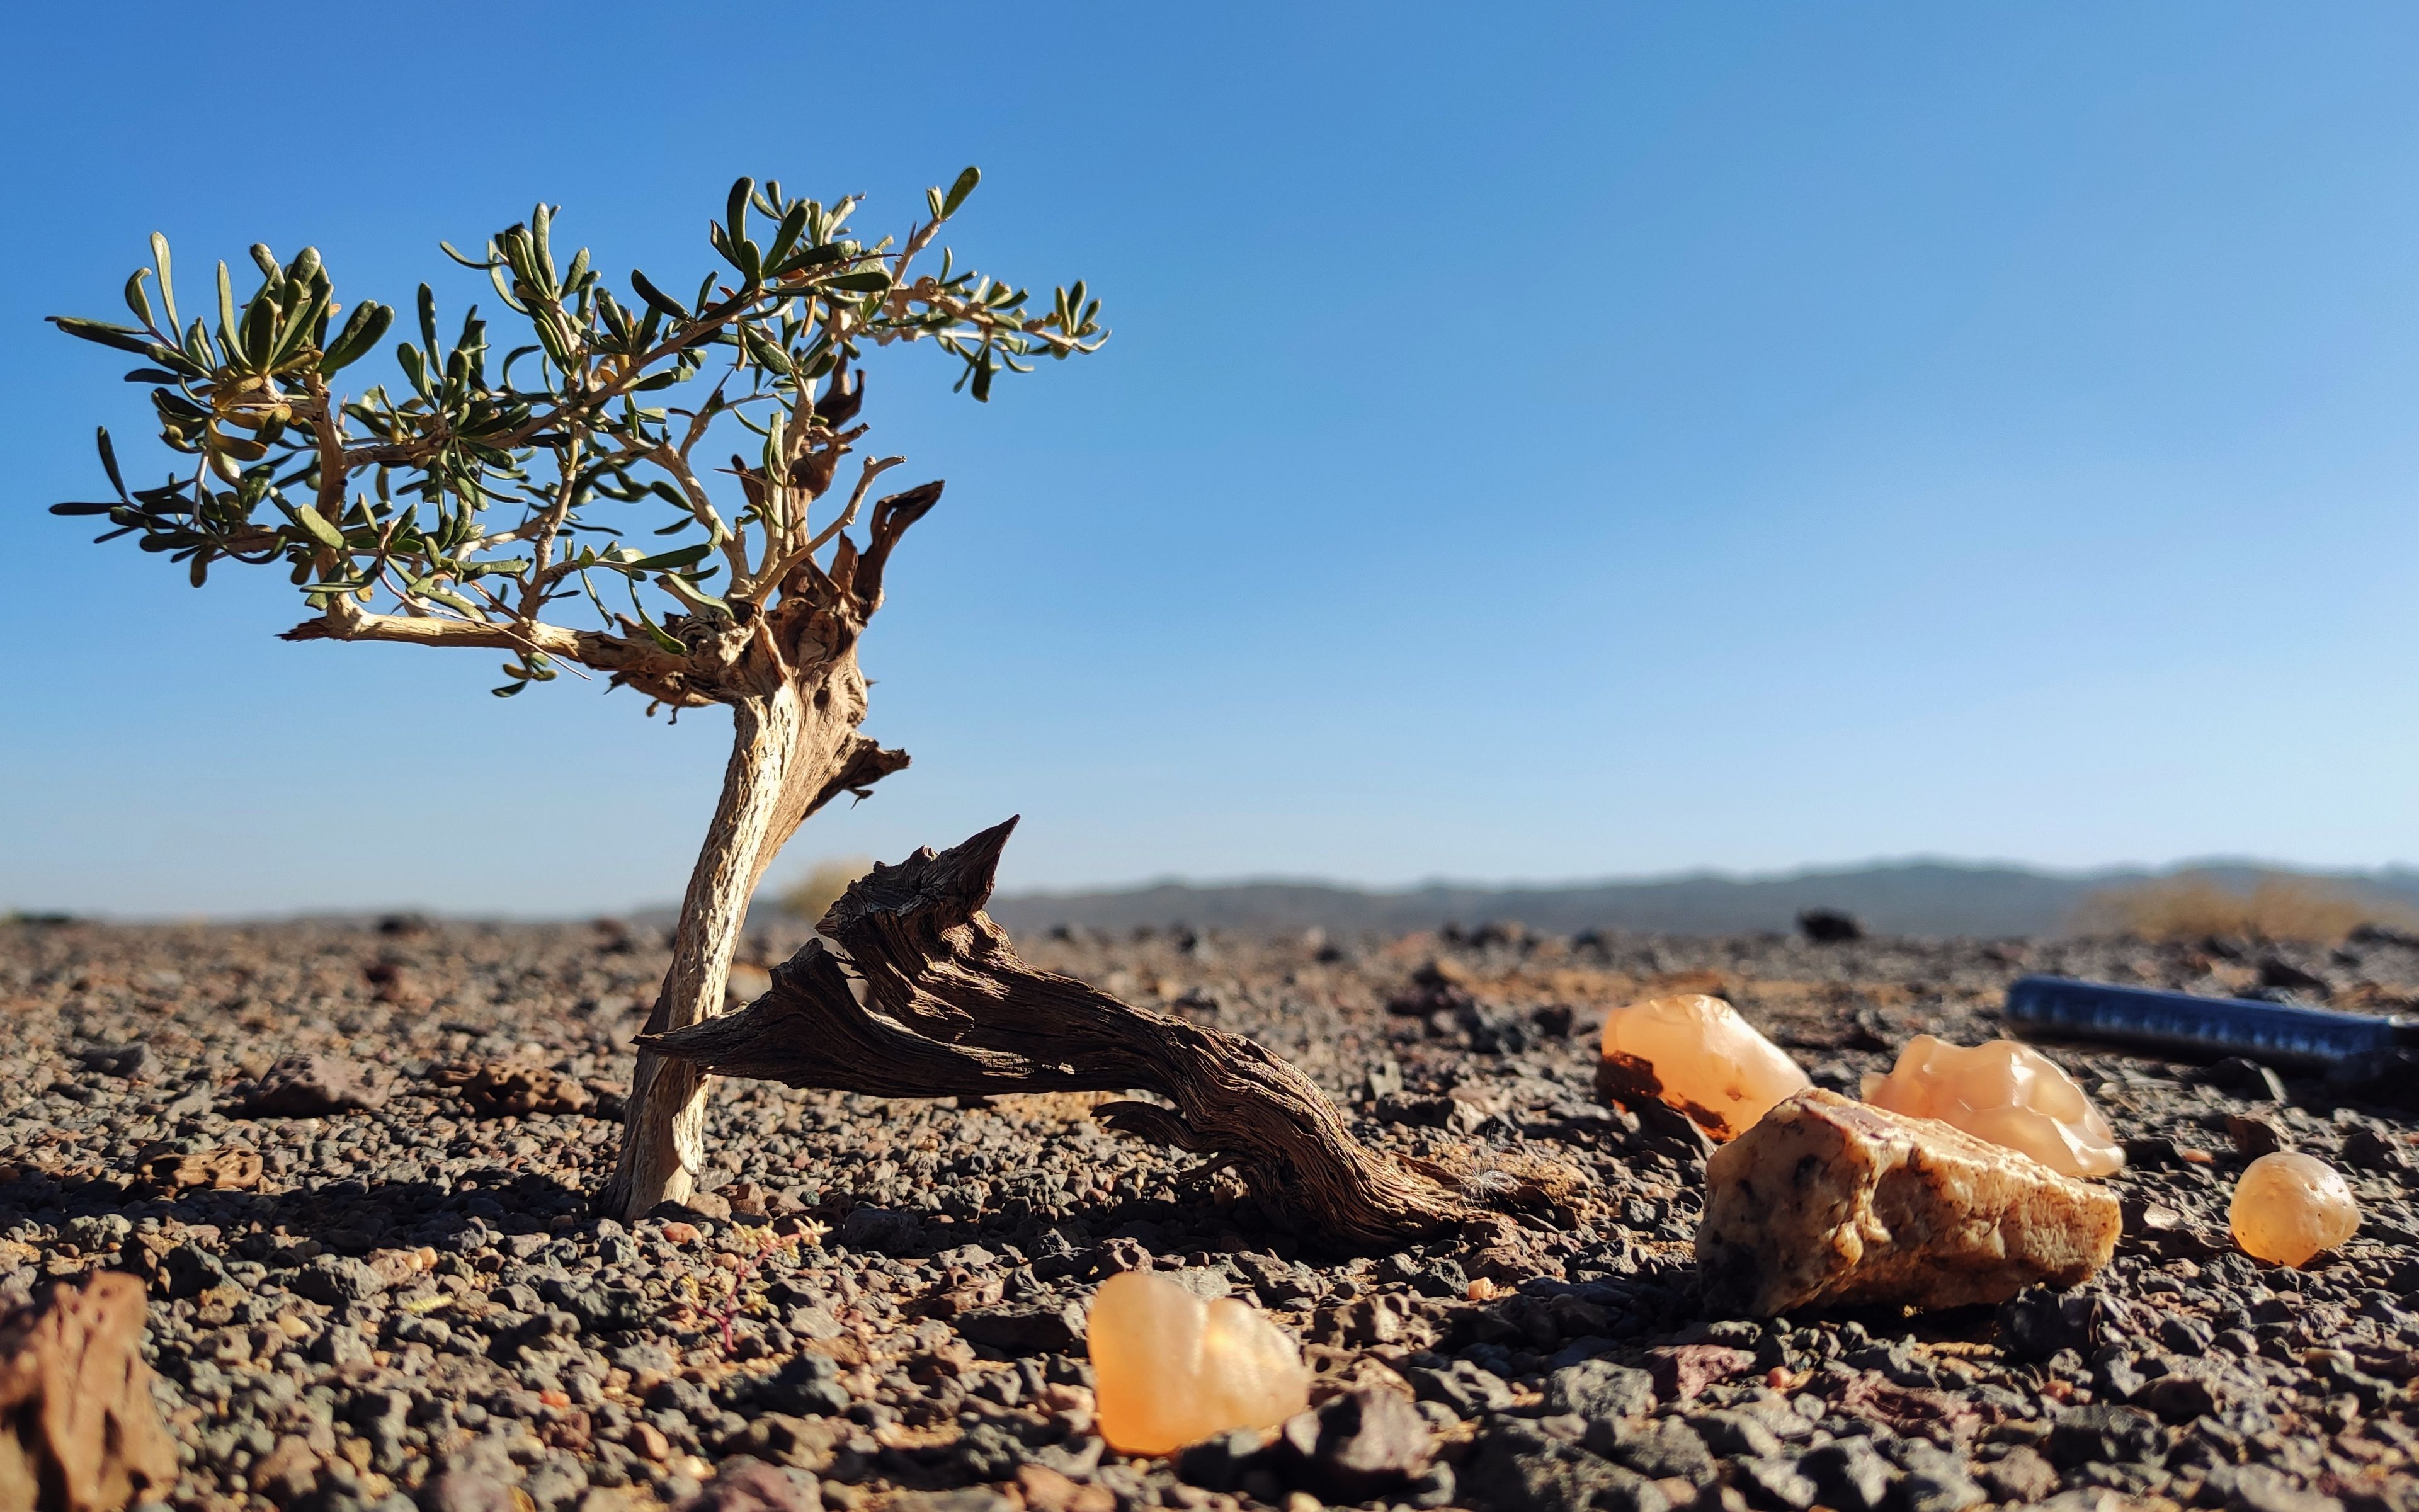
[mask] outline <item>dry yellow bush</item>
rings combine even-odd
[[[2228,887],[2206,873],[2184,873],[2104,890],[2088,897],[2078,911],[2077,929],[2085,933],[2127,933],[2156,941],[2231,936],[2324,943],[2338,941],[2361,924],[2373,923],[2408,928],[2419,924],[2419,915],[2401,903],[2365,896],[2334,884],[2280,873],[2262,874],[2248,892]]]
[[[873,864],[870,856],[825,857],[814,863],[800,879],[788,887],[779,897],[784,911],[811,924],[817,923],[852,883],[868,873]]]

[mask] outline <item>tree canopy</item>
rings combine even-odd
[[[557,677],[563,661],[596,669],[676,708],[740,697],[715,675],[732,640],[785,598],[813,588],[828,600],[837,573],[870,614],[890,542],[938,498],[938,484],[873,499],[874,484],[903,458],[864,456],[850,478],[841,466],[865,433],[863,362],[870,347],[930,342],[960,364],[956,386],[985,401],[999,375],[1096,349],[1108,335],[1081,280],[1038,301],[1024,287],[980,274],[932,244],[979,180],[969,167],[900,236],[868,243],[849,225],[860,201],[792,198],[778,181],[737,180],[707,237],[720,263],[692,285],[630,271],[625,294],[609,286],[587,249],[556,255],[557,208],[541,204],[470,256],[439,243],[455,263],[486,276],[513,335],[507,349],[475,302],[451,321],[429,284],[418,287],[411,335],[392,349],[398,376],[347,398],[331,383],[376,350],[396,321],[391,306],[365,301],[345,309],[315,248],[283,262],[265,245],[251,248],[260,282],[239,304],[225,263],[217,266],[214,315],[180,316],[165,237],[124,285],[134,325],[54,316],[65,332],[143,359],[127,380],[149,385],[161,443],[182,457],[157,486],[131,488],[105,427],[97,444],[115,499],[59,503],[54,514],[106,517],[101,541],[126,537],[185,566],[195,587],[221,563],[284,566],[315,616],[290,636],[492,647],[508,655],[500,697]],[[593,616],[594,629],[563,624],[562,608]],[[843,533],[862,518],[870,534],[862,547]]]

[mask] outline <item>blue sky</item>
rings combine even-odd
[[[2419,14],[2388,6],[1021,6],[620,5],[562,6],[45,8],[12,15],[0,62],[11,235],[0,239],[0,611],[13,654],[0,733],[0,905],[180,915],[395,904],[557,914],[676,897],[719,776],[727,720],[646,721],[637,700],[566,681],[499,702],[490,655],[276,641],[301,610],[277,573],[187,589],[178,571],[42,510],[99,487],[88,436],[104,420],[135,455],[145,407],[112,358],[38,324],[54,312],[109,316],[152,228],[170,234],[188,283],[253,241],[320,247],[345,298],[480,297],[434,244],[473,245],[544,196],[607,269],[704,270],[703,229],[738,173],[871,196],[864,224],[901,219],[968,161],[987,180],[951,239],[982,266],[1040,285],[1081,275],[1108,300],[1110,347],[968,404],[932,360],[876,369],[872,440],[950,490],[903,549],[863,659],[878,682],[869,731],[917,758],[860,808],[810,824],[775,877],[826,853],[891,856],[1024,812],[1008,884],[1058,887],[1163,875],[1540,879],[1942,855],[2077,867],[2226,853],[2331,866],[2419,860]]]

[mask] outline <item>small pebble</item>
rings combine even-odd
[[[2299,1151],[2278,1151],[2251,1162],[2239,1180],[2227,1211],[2233,1234],[2245,1252],[2259,1259],[2298,1268],[2350,1238],[2361,1223],[2358,1203],[2344,1177],[2321,1160]]]

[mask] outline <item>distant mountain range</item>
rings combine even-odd
[[[2396,913],[2419,912],[2419,871],[2396,867],[2375,872],[2314,872],[2233,862],[2200,863],[2168,870],[2061,873],[2013,867],[1917,861],[1744,878],[1708,872],[1656,879],[1499,887],[1438,883],[1402,890],[1368,890],[1317,883],[1261,881],[1210,885],[1165,882],[1112,891],[1025,894],[997,898],[989,910],[1012,931],[1030,932],[1063,924],[1117,931],[1179,924],[1240,932],[1296,932],[1317,927],[1334,934],[1397,933],[1455,924],[1516,921],[1537,930],[1566,933],[1591,929],[1705,933],[1791,930],[1801,911],[1821,908],[1849,913],[1877,933],[1941,937],[2003,937],[2056,933],[2072,927],[2092,894],[2188,872],[2245,892],[2263,877],[2288,877],[2374,900]]]

